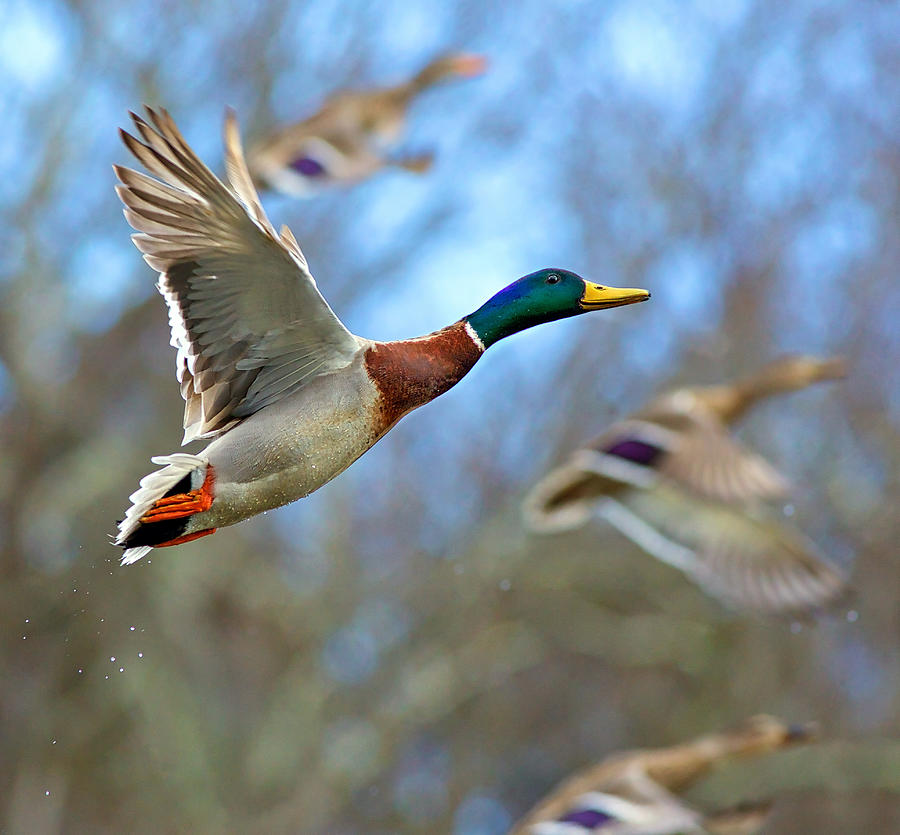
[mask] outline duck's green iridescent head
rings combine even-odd
[[[574,273],[564,269],[546,268],[522,277],[499,292],[476,311],[465,318],[486,348],[506,336],[542,323],[573,316],[590,311],[630,304],[648,299],[651,295],[644,289],[606,287],[587,281]]]

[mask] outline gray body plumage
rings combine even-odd
[[[308,385],[276,404],[266,407],[235,426],[207,447],[201,455],[214,468],[216,500],[211,508],[190,518],[188,531],[230,525],[263,511],[282,506],[310,494],[345,470],[384,434],[373,417],[377,414],[378,392],[365,372],[363,355],[359,353],[349,369],[316,377]]]

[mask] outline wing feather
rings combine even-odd
[[[225,125],[225,157],[230,187],[217,178],[189,147],[166,110],[147,109],[147,119],[131,114],[140,139],[122,131],[123,142],[153,176],[115,165],[120,184],[115,188],[125,206],[125,217],[137,233],[131,237],[149,265],[161,273],[158,286],[167,303],[173,346],[177,349],[176,372],[185,402],[185,440],[215,437],[241,419],[299,389],[313,376],[346,366],[359,349],[359,342],[340,322],[318,290],[297,241],[285,226],[278,235],[266,216],[246,168],[234,113],[228,112]]]
[[[629,493],[623,502],[633,514],[667,540],[689,550],[694,557],[682,567],[705,591],[737,609],[750,609],[770,613],[799,613],[826,607],[841,597],[847,587],[844,572],[821,554],[815,544],[794,527],[763,506],[735,508],[723,503],[698,502],[661,484],[656,490]],[[666,556],[649,547],[650,552],[662,559]],[[638,543],[647,548],[648,540]]]

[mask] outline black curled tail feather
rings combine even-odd
[[[123,541],[115,543],[125,549],[147,546],[153,547],[163,543],[167,543],[184,535],[188,525],[189,517],[180,518],[148,523],[142,523]]]

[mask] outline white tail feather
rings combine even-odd
[[[206,460],[198,456],[182,453],[171,454],[173,455],[152,457],[151,462],[165,466],[161,469],[142,477],[140,487],[129,498],[132,503],[119,525],[119,531],[114,543],[122,545],[140,526],[140,520],[160,498],[186,476],[195,470],[201,469],[205,471],[207,464]],[[139,546],[125,550],[121,561],[122,565],[132,564],[142,558],[151,550],[151,546]]]
[[[126,549],[123,553],[120,563],[121,566],[133,564],[139,560],[152,550],[152,546],[140,546],[135,548]]]

